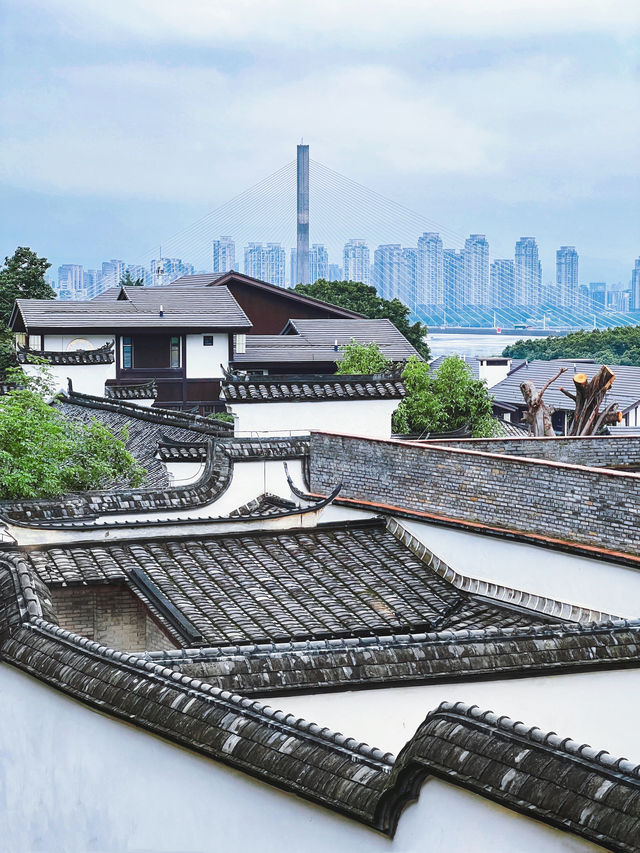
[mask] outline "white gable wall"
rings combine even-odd
[[[210,853],[258,850],[265,853],[349,851],[353,853],[441,853],[467,853],[471,850],[490,850],[494,853],[568,853],[603,849],[517,814],[439,780],[431,779],[424,784],[419,801],[403,813],[394,842],[355,822],[259,782],[246,775],[172,745],[133,726],[95,712],[14,669],[0,663],[0,704],[4,710],[0,735],[0,834],[4,848],[14,853],[87,851],[177,853]]]
[[[115,362],[108,364],[80,365],[49,365],[47,369],[53,379],[56,390],[62,389],[66,390],[68,386],[68,378],[72,380],[74,390],[87,394],[99,396],[104,396],[104,388],[106,380],[112,380],[116,378]],[[113,335],[45,335],[43,343],[45,350],[60,352],[70,351],[70,345],[76,341],[86,341],[90,346],[72,346],[71,349],[97,349],[114,340]],[[26,375],[35,376],[40,372],[40,368],[34,365],[22,365]]]
[[[235,430],[237,436],[265,433],[276,435],[294,434],[313,430],[347,432],[353,435],[381,438],[389,438],[391,434],[391,416],[398,407],[400,400],[337,400],[301,401],[283,403],[271,402],[241,403],[237,401],[227,401],[227,407],[236,419]]]
[[[203,341],[204,334],[186,334],[186,379],[207,378],[219,378],[223,376],[221,365],[228,369],[229,355],[229,334],[218,332],[213,334],[213,346],[204,346]]]

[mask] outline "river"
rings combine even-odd
[[[525,331],[522,336],[491,334],[448,334],[428,333],[427,340],[432,357],[455,354],[463,356],[496,356],[501,355],[503,348],[527,336]]]

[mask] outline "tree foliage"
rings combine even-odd
[[[474,378],[469,365],[456,355],[445,359],[437,371],[431,372],[428,365],[414,357],[409,360],[402,374],[407,394],[394,414],[394,432],[405,434],[413,433],[448,432],[469,425],[474,437],[488,437],[497,433],[496,422],[492,414],[492,400],[485,382]]]
[[[129,270],[127,270],[124,275],[121,279],[119,283],[120,286],[130,287],[133,286],[144,286],[144,282],[143,278],[139,278],[133,279]]]
[[[342,348],[343,356],[342,360],[338,365],[336,373],[345,375],[368,374],[388,373],[392,366],[392,362],[385,358],[377,343],[371,341],[367,346],[352,339],[350,343]]]
[[[398,299],[388,300],[384,299],[377,294],[375,287],[360,282],[342,281],[329,281],[320,279],[313,284],[297,284],[294,289],[297,293],[307,296],[360,313],[371,319],[389,319],[414,347],[425,360],[429,360],[430,352],[426,339],[427,329],[425,325],[419,322],[410,323],[410,309]]]
[[[569,334],[563,337],[553,337],[538,339],[520,340],[504,349],[503,353],[504,357],[548,360],[562,358],[591,358],[601,363],[640,366],[640,327],[618,327],[605,330],[581,331]]]
[[[45,274],[51,265],[45,258],[39,258],[36,253],[25,247],[18,247],[12,257],[6,257],[4,265],[0,270],[0,326],[6,328],[16,299],[20,298],[41,299],[48,299],[55,298],[56,294],[45,279]]]
[[[46,402],[43,396],[52,387],[46,375],[31,379],[17,369],[8,371],[8,379],[19,387],[0,398],[0,499],[12,499],[54,497],[70,492],[104,488],[120,482],[133,486],[140,485],[145,472],[124,446],[128,436],[125,428],[116,436],[96,420],[89,424],[79,423],[64,417],[60,411]]]

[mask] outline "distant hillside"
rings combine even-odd
[[[602,363],[640,366],[640,327],[618,327],[607,330],[582,331],[570,334],[564,337],[556,337],[521,340],[505,348],[502,353],[504,357],[549,360],[559,358],[591,358]]]

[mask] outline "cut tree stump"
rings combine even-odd
[[[559,370],[538,392],[534,383],[530,380],[526,380],[519,386],[527,405],[527,410],[523,415],[523,420],[529,424],[530,433],[534,436],[540,436],[555,437],[555,432],[552,425],[551,415],[555,409],[548,407],[543,400],[543,395],[550,385],[569,369],[565,367]]]
[[[618,411],[618,404],[613,402],[600,409],[606,394],[610,389],[616,377],[607,365],[603,365],[600,370],[590,381],[584,373],[576,373],[573,377],[575,393],[570,392],[561,387],[559,390],[575,402],[575,409],[567,435],[578,436],[595,435],[604,425],[619,423],[622,419],[622,413]]]

